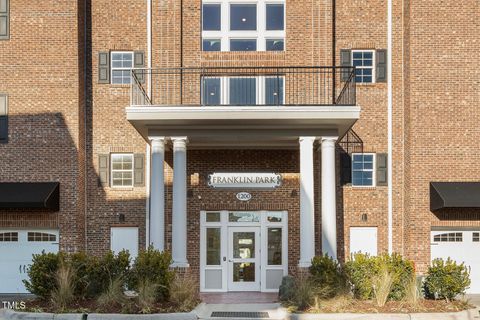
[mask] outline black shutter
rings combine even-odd
[[[8,99],[6,94],[0,94],[0,143],[7,143],[8,141]]]
[[[135,51],[134,54],[134,68],[144,68],[145,64],[144,57],[144,52],[142,51]],[[144,76],[145,71],[143,70],[137,70],[135,73],[140,83],[144,83],[145,79],[145,74]]]
[[[352,180],[352,160],[351,155],[341,150],[340,155],[340,168],[341,172],[340,173],[341,177],[340,181],[341,185],[351,184]]]
[[[98,83],[101,83],[106,84],[110,83],[110,61],[109,52],[99,52],[98,57]]]
[[[376,164],[377,170],[376,174],[377,186],[387,186],[388,184],[387,165],[388,157],[387,159],[387,154],[376,154]]]
[[[351,50],[347,49],[343,49],[341,50],[340,51],[340,65],[343,67],[350,67],[352,66],[351,55]],[[347,81],[349,77],[350,73],[350,69],[344,68],[346,69],[342,69],[341,76],[341,81]]]
[[[387,80],[387,51],[383,49],[376,51],[376,82],[386,82]]]
[[[9,0],[0,0],[0,40],[5,40],[9,39]]]
[[[134,185],[135,187],[139,187],[144,186],[145,182],[144,175],[145,175],[144,170],[144,155],[142,154],[134,154]]]
[[[98,182],[99,180],[99,186],[108,186],[109,184],[109,155],[107,154],[101,154],[98,156],[99,166],[99,177]]]

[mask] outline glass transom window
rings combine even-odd
[[[374,83],[374,50],[359,51],[361,50],[352,50],[352,63],[356,70],[356,83]]]
[[[112,187],[133,187],[133,154],[111,154],[111,183]]]
[[[131,84],[131,71],[133,68],[133,52],[111,52],[111,84]]]
[[[249,1],[244,3],[233,0],[202,0],[202,51],[283,51],[285,47],[285,0],[276,1],[266,0]]]
[[[352,154],[352,186],[374,186],[374,154]]]

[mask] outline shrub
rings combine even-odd
[[[413,307],[417,307],[422,295],[421,290],[421,278],[417,278],[416,276],[412,276],[410,280],[406,285],[405,290],[405,294],[404,301]]]
[[[304,310],[308,309],[315,304],[316,297],[314,290],[314,286],[310,278],[300,273],[295,279],[294,284],[294,293],[292,299],[289,301],[300,310]]]
[[[122,250],[116,255],[110,252],[99,258],[95,257],[90,257],[90,262],[87,267],[88,279],[88,290],[87,295],[90,297],[98,297],[99,295],[107,290],[114,280],[118,281],[122,281],[121,287],[124,287],[130,268],[130,256],[128,251]]]
[[[73,268],[69,262],[61,261],[55,276],[55,286],[51,292],[51,302],[54,307],[58,310],[62,312],[66,310],[69,305],[74,301],[75,297],[74,291],[75,289],[75,272]]]
[[[459,294],[464,294],[466,289],[468,288],[471,282],[469,276],[469,268],[462,263],[458,264],[449,258],[445,261],[442,259],[437,259],[433,260],[431,265],[428,270],[426,279],[425,277],[424,288],[426,297],[436,299],[444,299],[448,302],[453,299]]]
[[[405,297],[407,284],[414,275],[414,269],[413,262],[404,258],[400,255],[395,253],[391,255],[385,254],[371,257],[365,254],[358,253],[353,256],[353,259],[347,262],[344,267],[346,276],[351,285],[355,297],[366,300],[374,297],[372,280],[375,276],[380,274],[384,265],[387,270],[392,275],[393,279],[391,290],[388,299],[396,300],[400,300]]]
[[[199,299],[198,291],[198,287],[195,280],[191,275],[187,274],[180,275],[176,274],[171,284],[170,291],[170,302],[174,303],[177,307],[179,312],[188,312],[195,308],[198,303]]]
[[[282,282],[279,288],[279,300],[282,301],[288,301],[292,299],[295,292],[294,293],[295,287],[295,280],[292,276],[288,275],[282,278]]]
[[[34,294],[43,300],[48,300],[50,297],[52,292],[56,287],[56,273],[58,269],[62,254],[52,253],[45,253],[44,251],[40,254],[34,254],[31,266],[28,271],[29,280],[22,280],[26,288],[30,293]]]
[[[147,250],[141,251],[135,261],[130,273],[130,277],[128,283],[130,288],[136,290],[138,293],[139,284],[143,281],[149,281],[153,283],[157,286],[156,295],[157,300],[166,300],[169,296],[169,289],[175,273],[169,269],[169,267],[172,261],[170,253],[166,252],[167,251],[161,252],[150,246]]]
[[[314,287],[315,293],[319,298],[330,298],[345,292],[346,284],[344,273],[339,263],[327,255],[322,256],[315,256],[312,260],[312,264],[310,268],[311,280]]]

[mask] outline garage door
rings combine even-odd
[[[2,276],[0,283],[0,293],[28,293],[21,280],[28,278],[27,272],[32,260],[32,254],[40,253],[44,250],[46,252],[58,252],[59,248],[58,241],[59,235],[57,230],[0,230],[0,273]]]
[[[480,230],[474,231],[457,230],[455,231],[450,230],[446,231],[431,231],[431,259],[440,258],[447,259],[448,257],[458,262],[463,262],[471,268],[470,279],[471,277],[471,283],[470,287],[467,291],[467,293],[480,293]]]

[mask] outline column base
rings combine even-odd
[[[311,265],[311,261],[301,261],[298,263],[298,267],[301,268],[309,268]]]
[[[173,262],[170,266],[170,268],[188,268],[190,267],[189,263],[185,261],[186,262]]]

